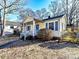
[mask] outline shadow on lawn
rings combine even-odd
[[[28,40],[24,41],[17,39],[19,40],[16,40],[12,41],[0,46],[0,49],[9,48],[18,47],[25,46],[34,45],[32,44],[37,44],[39,45],[37,46],[44,47],[45,47],[49,49],[61,49],[67,47],[75,48],[79,48],[78,46],[79,46],[78,44],[67,43],[63,42],[64,43],[58,43],[54,41],[46,41],[34,40]],[[38,44],[38,43],[39,43],[40,44]]]
[[[0,46],[0,49],[9,48],[18,47],[30,45],[35,44],[42,42],[43,41],[33,40],[26,40],[24,41],[19,39],[17,40],[11,41]]]
[[[69,43],[66,42],[58,43],[50,41],[48,42],[42,43],[38,46],[43,47],[45,47],[49,49],[61,49],[67,47],[75,48],[79,48],[79,44]]]

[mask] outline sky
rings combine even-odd
[[[13,21],[17,22],[15,21],[18,21],[18,17],[17,19],[18,15],[13,14],[9,14],[7,17],[7,20]]]
[[[51,1],[52,0],[29,0],[27,4],[27,7],[31,8],[33,10],[38,10],[42,8],[47,8]]]
[[[48,4],[49,5],[51,1],[54,1],[52,0],[28,0],[28,2],[26,6],[24,7],[27,8],[31,8],[34,12],[36,10],[40,10],[42,8],[48,8]],[[8,18],[12,21],[18,21],[17,16],[18,15],[11,15],[11,14],[6,18]]]

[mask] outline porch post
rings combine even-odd
[[[23,30],[21,31],[24,31],[24,22],[23,25]]]
[[[33,19],[33,38],[35,35],[35,21]]]

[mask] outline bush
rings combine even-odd
[[[14,33],[12,34],[17,35],[18,35],[19,37],[20,33],[19,29],[14,29]]]
[[[76,38],[72,36],[65,36],[64,38],[63,36],[63,41],[73,43],[79,43],[79,39]]]
[[[52,30],[42,29],[38,32],[37,37],[38,39],[43,40],[50,40],[54,37],[53,36]]]
[[[26,40],[33,40],[33,36],[30,35],[26,37]]]
[[[24,41],[24,37],[23,35],[20,39]]]
[[[52,41],[53,40],[58,40],[58,44],[60,42],[62,42],[62,41],[61,37],[53,37]]]

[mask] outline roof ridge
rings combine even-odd
[[[43,19],[43,21],[46,20],[52,19],[59,18],[64,16],[64,13],[63,15],[59,15],[54,17],[50,17],[49,19],[49,17],[45,19]]]

